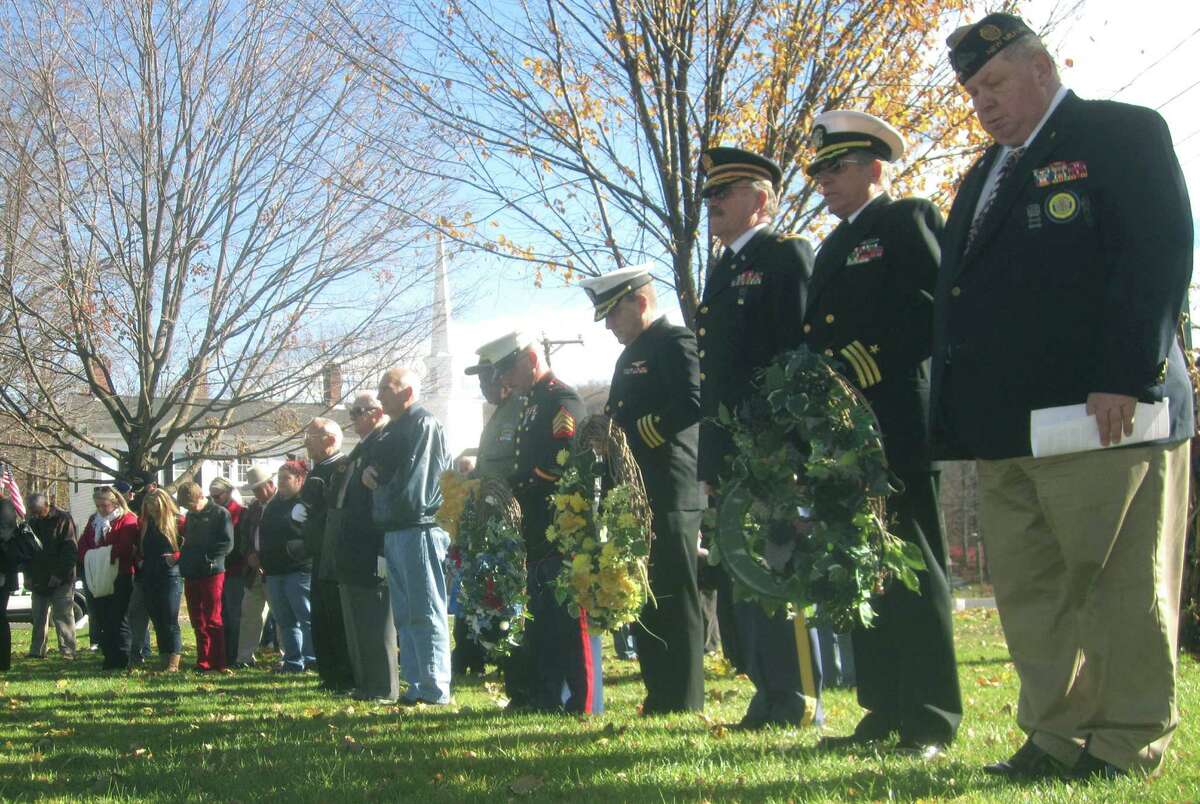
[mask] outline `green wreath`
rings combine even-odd
[[[870,599],[895,581],[914,591],[920,590],[916,573],[926,567],[918,547],[889,533],[884,499],[893,491],[875,416],[861,394],[822,357],[803,347],[784,354],[758,375],[757,392],[733,413],[722,407],[718,422],[730,431],[735,447],[729,471],[719,487],[715,546],[709,561],[724,564],[735,582],[736,593],[772,611],[789,604],[804,609],[816,604],[817,612],[808,621],[843,631],[859,625],[869,626],[874,618]]]

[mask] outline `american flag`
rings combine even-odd
[[[0,491],[10,498],[18,515],[24,518],[26,514],[26,510],[22,495],[17,482],[12,472],[11,467],[7,464],[0,464],[3,468],[0,471]]]

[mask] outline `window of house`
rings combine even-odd
[[[236,462],[236,481],[239,485],[246,483],[248,472],[252,464],[250,458],[246,457],[239,457]]]

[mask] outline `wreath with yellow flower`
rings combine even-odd
[[[790,604],[803,609],[816,603],[817,611],[809,623],[828,624],[840,632],[859,625],[869,626],[875,616],[870,599],[895,581],[918,592],[917,572],[925,568],[919,549],[889,532],[884,500],[893,490],[876,418],[862,394],[821,356],[803,347],[784,354],[759,374],[756,393],[734,413],[722,407],[718,421],[732,433],[735,449],[729,470],[719,489],[715,541],[709,562],[725,564],[741,597],[755,600],[769,610]]]
[[[640,473],[621,429],[605,416],[593,416],[583,423],[569,449],[560,451],[557,461],[564,469],[553,498],[554,521],[547,531],[547,537],[566,558],[556,582],[556,597],[575,617],[586,611],[590,632],[603,633],[635,621],[650,595],[648,569],[651,534],[651,516]]]
[[[462,583],[460,588],[462,614],[474,639],[494,657],[503,657],[521,643],[527,614],[526,552],[521,532],[521,510],[509,489],[502,481],[490,479],[477,484],[466,498],[458,520]]]

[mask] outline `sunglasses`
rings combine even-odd
[[[348,409],[348,413],[351,418],[358,418],[380,408],[373,407],[369,408],[352,407]]]
[[[856,159],[843,157],[836,159],[827,166],[813,173],[811,178],[815,181],[819,180],[822,176],[834,176],[841,175],[850,166],[857,165],[861,166],[869,163]]]

